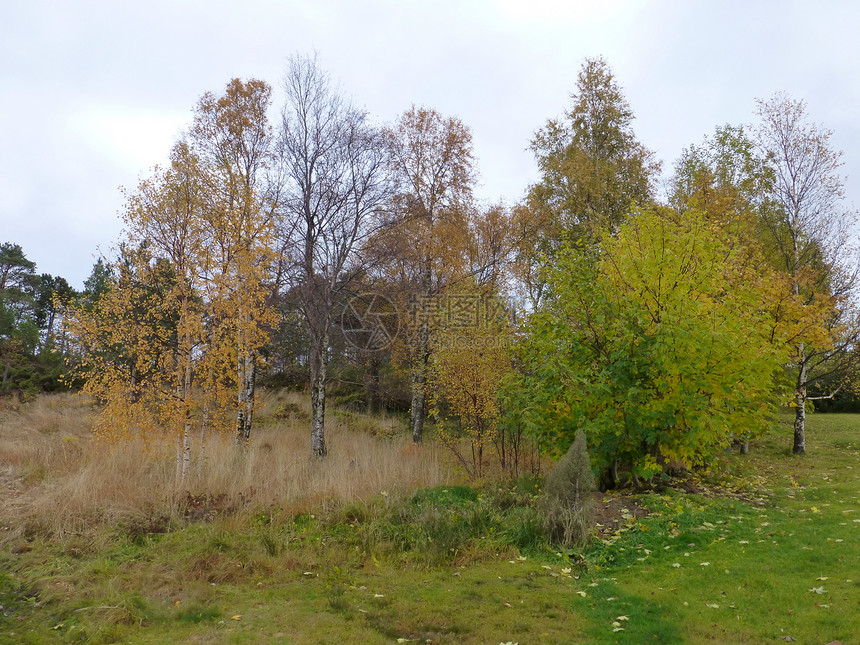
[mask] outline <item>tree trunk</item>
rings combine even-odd
[[[368,360],[368,372],[365,378],[365,387],[366,411],[368,415],[372,415],[378,411],[379,403],[379,358],[371,356]]]
[[[808,374],[804,346],[801,344],[799,348],[799,368],[795,398],[796,409],[795,410],[793,454],[797,455],[804,455],[806,451],[805,438],[805,428]]]
[[[412,375],[412,397],[410,409],[410,414],[413,442],[417,444],[422,444],[424,412],[425,412],[425,390],[424,386],[425,380],[423,375],[416,369]]]
[[[414,443],[421,444],[423,437],[423,426],[426,409],[426,391],[427,371],[429,363],[429,324],[426,314],[420,326],[416,361],[412,368],[411,380],[412,398],[410,410],[410,418],[412,430],[412,436]]]
[[[183,413],[183,431],[179,438],[177,453],[176,475],[180,482],[186,482],[190,470],[191,452],[191,442],[190,438],[191,424],[190,412],[187,399],[190,388],[190,365],[180,366],[184,369],[183,382],[176,387],[176,396],[182,403],[184,408]],[[188,357],[183,357],[185,363]]]
[[[798,388],[795,394],[795,399],[796,407],[795,412],[793,454],[797,455],[804,455],[806,451],[805,440],[805,427],[807,394],[805,385]]]
[[[243,386],[245,391],[246,405],[244,417],[243,434],[244,441],[248,441],[250,437],[252,426],[255,397],[256,367],[256,355],[250,354],[245,357],[245,380]]]
[[[49,316],[46,326],[46,333],[44,341],[39,348],[39,354],[45,354],[52,349],[54,342],[54,334],[55,312],[52,310]]]
[[[324,332],[320,338],[313,338],[310,355],[310,368],[312,415],[311,435],[312,455],[320,458],[326,456],[327,452],[325,440],[325,413],[326,377],[328,342],[328,333]]]
[[[189,474],[191,461],[191,444],[192,414],[190,403],[192,387],[193,369],[192,342],[190,332],[186,330],[184,337],[183,357],[184,369],[182,387],[182,399],[184,407],[183,413],[184,423],[182,441],[182,457],[181,480],[186,481]],[[187,317],[187,298],[183,298],[183,315]]]
[[[198,476],[202,475],[205,467],[205,455],[206,439],[208,431],[209,421],[209,403],[208,401],[204,403],[203,412],[203,416],[200,433],[200,446],[197,467],[197,472]]]
[[[805,455],[805,426],[807,391],[807,369],[804,343],[798,345],[798,376],[796,385],[795,400],[796,405],[794,427],[793,454],[798,455]],[[797,236],[795,234],[792,239],[793,243],[793,259],[792,274],[796,275],[800,260],[800,255]],[[796,297],[800,295],[799,281],[794,280],[792,284],[792,291]],[[798,214],[795,210],[793,219],[797,220]]]
[[[177,471],[180,481],[184,482],[187,481],[188,475],[190,470],[191,452],[190,425],[186,425],[183,430],[177,457]]]
[[[256,361],[252,352],[243,341],[240,345],[240,354],[238,358],[238,367],[239,389],[237,402],[238,404],[236,430],[236,444],[246,444],[250,438],[253,416],[255,389]]]

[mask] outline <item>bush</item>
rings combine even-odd
[[[785,343],[770,338],[776,304],[772,297],[782,277],[767,271],[742,230],[725,229],[696,211],[679,214],[666,208],[634,214],[612,235],[604,234],[596,247],[561,249],[546,272],[547,296],[544,306],[530,315],[516,345],[518,362],[525,367],[509,382],[505,396],[518,404],[511,418],[551,449],[567,447],[577,429],[587,432],[594,463],[609,474],[628,467],[634,480],[662,475],[667,464],[678,463],[687,469],[708,464],[730,444],[738,427],[754,435],[767,429],[777,378],[788,360]]]
[[[595,480],[587,450],[586,439],[582,430],[578,430],[573,443],[546,478],[543,495],[540,504],[544,519],[544,530],[549,540],[568,548],[586,544],[589,540],[594,523],[594,517],[589,494],[596,489]]]

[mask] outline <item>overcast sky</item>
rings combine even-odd
[[[683,147],[699,142],[718,125],[750,123],[754,118],[755,101],[781,90],[806,101],[811,118],[834,131],[834,146],[844,151],[848,206],[860,205],[860,3],[851,0],[792,2],[785,0],[738,1],[484,0],[419,1],[399,0],[215,0],[77,1],[3,0],[0,17],[0,241],[19,243],[40,271],[62,276],[80,289],[100,251],[107,254],[120,235],[121,186],[133,187],[152,165],[163,162],[178,132],[189,123],[194,102],[206,91],[222,92],[230,78],[259,78],[278,88],[289,55],[317,51],[323,68],[381,123],[392,121],[414,103],[463,120],[472,129],[481,182],[477,195],[488,201],[517,202],[537,175],[527,144],[536,129],[566,109],[583,58],[601,55],[608,60],[635,114],[634,127],[639,138],[670,170]]]

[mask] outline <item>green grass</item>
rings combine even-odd
[[[809,424],[807,457],[790,455],[791,428],[785,423],[754,444],[750,456],[727,455],[697,484],[702,493],[690,494],[670,489],[620,497],[620,503],[648,509],[649,515],[623,511],[615,530],[583,552],[554,552],[541,542],[533,507],[535,482],[476,490],[451,485],[425,490],[400,500],[382,496],[322,515],[285,516],[276,509],[246,517],[224,517],[161,534],[130,534],[118,527],[52,541],[37,536],[8,542],[0,552],[0,643],[395,643],[767,643],[792,638],[799,643],[860,643],[860,415],[812,415]]]

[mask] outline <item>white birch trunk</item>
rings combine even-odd
[[[310,359],[312,418],[311,433],[312,455],[316,457],[324,457],[327,453],[324,424],[325,420],[327,351],[328,345],[328,333],[324,332],[321,338],[313,339]]]
[[[804,351],[803,345],[800,346],[800,364],[796,391],[795,394],[795,406],[796,404],[794,427],[793,454],[802,455],[806,453],[805,438],[806,404],[808,395],[807,386],[808,372],[807,374],[806,357]]]

